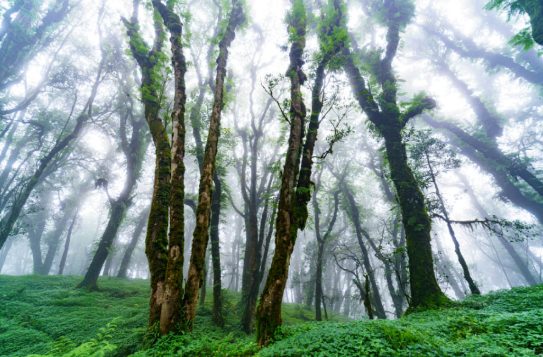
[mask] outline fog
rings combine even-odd
[[[176,73],[171,61],[170,31],[163,30],[164,41],[152,74],[154,95],[146,92],[142,67],[134,58],[141,45],[127,34],[133,27],[133,1],[49,0],[9,14],[18,1],[0,1],[0,13],[4,14],[0,35],[0,227],[8,238],[0,242],[0,274],[7,275],[85,275],[101,248],[107,255],[98,267],[100,276],[118,276],[130,279],[151,279],[145,240],[151,239],[147,222],[155,188],[156,138],[151,132],[145,115],[146,95],[152,95],[159,107],[158,116],[175,151],[172,114],[176,109]],[[424,214],[431,219],[431,264],[441,291],[450,299],[462,300],[477,288],[481,293],[542,283],[542,247],[543,195],[542,185],[543,59],[537,55],[542,46],[515,45],[510,39],[531,24],[528,14],[518,14],[509,19],[506,10],[486,10],[484,0],[435,1],[409,0],[414,13],[406,23],[400,24],[398,50],[390,59],[394,83],[380,79],[391,39],[383,18],[388,1],[343,0],[344,45],[375,103],[386,112],[388,86],[394,86],[397,106],[402,112],[422,101],[436,101],[402,123],[401,140],[406,146],[408,164],[425,199]],[[286,257],[288,278],[282,298],[283,302],[316,305],[328,316],[343,315],[356,319],[367,317],[365,279],[371,279],[373,316],[390,319],[399,318],[411,303],[410,270],[419,261],[409,261],[405,226],[421,224],[404,215],[411,209],[397,191],[402,182],[393,177],[382,127],[370,120],[344,64],[341,48],[325,67],[320,125],[313,155],[305,227],[296,225],[291,256]],[[280,196],[290,135],[294,122],[289,69],[296,32],[287,31],[286,17],[292,6],[290,1],[243,1],[246,20],[237,29],[228,53],[214,186],[220,181],[220,203],[207,211],[207,229],[218,229],[219,243],[207,242],[199,296],[210,294],[217,283],[212,247],[218,248],[220,287],[248,294],[251,257],[256,258],[258,294],[263,293],[276,249]],[[185,139],[183,281],[189,285],[192,244],[203,192],[198,157],[203,158],[216,95],[216,60],[232,6],[227,0],[173,1],[183,26],[182,49],[186,61],[184,122],[187,130]],[[307,110],[304,135],[308,134],[318,64],[323,57],[322,23],[335,2],[306,0],[307,28],[303,70],[308,78],[300,88]],[[135,2],[139,9],[138,30],[148,49],[156,44],[155,25],[163,21],[150,1]],[[56,12],[58,19],[41,28],[48,14]],[[318,269],[322,275],[320,294],[316,292]],[[468,270],[474,286],[466,279]]]

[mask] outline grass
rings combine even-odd
[[[314,312],[296,304],[284,304],[283,315],[285,326],[277,331],[274,343],[269,347],[261,350],[254,344],[254,336],[247,336],[240,330],[237,310],[240,294],[225,290],[225,308],[226,326],[224,330],[211,324],[211,301],[206,301],[206,306],[198,309],[194,333],[185,335],[168,336],[158,340],[151,349],[141,350],[147,319],[149,287],[148,281],[100,278],[101,291],[89,293],[73,288],[81,277],[75,276],[24,276],[20,277],[0,276],[0,356],[26,356],[34,354],[69,357],[84,356],[254,356],[465,356],[534,356],[543,354],[543,285],[495,292],[479,297],[471,297],[453,308],[415,313],[399,320],[387,321],[352,321],[340,315],[334,317],[335,322],[307,322],[314,319]]]

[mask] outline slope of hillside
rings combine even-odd
[[[101,292],[88,293],[74,287],[81,277],[73,276],[24,276],[20,277],[0,276],[0,356],[90,356],[294,356],[531,356],[543,354],[543,285],[496,292],[480,297],[471,297],[456,307],[439,311],[418,312],[396,321],[352,321],[343,316],[334,316],[334,322],[306,322],[314,319],[314,312],[300,305],[285,304],[283,311],[286,326],[276,334],[275,342],[269,347],[261,350],[254,344],[254,336],[247,336],[240,330],[237,309],[239,293],[227,292],[225,300],[226,328],[222,330],[211,324],[211,301],[206,301],[206,306],[198,310],[194,333],[181,336],[169,336],[158,340],[151,349],[140,351],[147,321],[148,282],[143,280],[122,280],[115,278],[100,278]]]

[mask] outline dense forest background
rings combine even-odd
[[[342,321],[397,318],[419,312],[456,306],[466,298],[504,289],[542,284],[543,151],[543,3],[539,0],[465,0],[453,1],[399,0],[294,0],[290,1],[190,0],[0,0],[0,273],[4,275],[63,275],[82,294],[107,291],[112,276],[146,295],[140,345],[150,349],[162,334],[184,335],[198,329],[199,312],[209,309],[210,325],[246,333],[259,347],[269,346],[284,323],[281,311],[283,302],[306,308],[313,321]]]

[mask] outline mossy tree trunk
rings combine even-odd
[[[222,312],[222,294],[220,251],[219,227],[220,219],[221,204],[222,184],[218,177],[215,181],[215,186],[213,191],[211,209],[212,213],[210,223],[210,237],[212,256],[213,278],[213,310],[212,319],[215,324],[220,327],[224,327],[224,318]]]
[[[230,16],[226,30],[219,44],[219,55],[217,59],[217,74],[215,83],[214,102],[210,119],[209,131],[206,144],[199,188],[198,203],[196,213],[196,226],[194,231],[190,263],[183,302],[183,307],[189,331],[193,328],[199,289],[202,283],[202,272],[205,261],[205,256],[208,240],[208,232],[210,224],[210,215],[212,200],[212,190],[219,135],[220,135],[220,122],[223,105],[224,84],[226,76],[226,70],[228,55],[228,50],[235,37],[235,30],[246,20],[240,0],[233,0]]]
[[[264,289],[260,297],[259,304],[256,311],[257,341],[260,346],[268,345],[275,332],[276,328],[282,325],[281,309],[284,290],[287,282],[290,259],[296,239],[298,226],[295,222],[297,213],[295,209],[295,189],[300,163],[306,108],[302,98],[301,87],[307,78],[302,69],[304,62],[302,58],[306,43],[306,11],[302,0],[296,0],[289,15],[288,32],[296,34],[292,38],[290,53],[290,64],[286,74],[291,84],[290,133],[282,178],[276,224],[275,252],[268,275]]]
[[[161,0],[152,0],[153,6],[160,14],[166,27],[170,33],[170,40],[172,55],[172,64],[174,72],[175,91],[173,111],[171,115],[173,132],[172,139],[171,175],[170,198],[170,222],[168,259],[165,278],[163,302],[161,310],[160,325],[160,334],[165,335],[172,331],[177,324],[184,324],[183,314],[181,310],[181,305],[183,294],[184,237],[184,195],[185,188],[184,183],[185,167],[184,163],[185,149],[185,114],[186,96],[185,75],[187,68],[183,50],[182,25],[180,17],[174,11],[174,2],[168,2],[167,6],[163,4]]]
[[[359,69],[355,65],[348,49],[344,50],[344,68],[349,78],[354,95],[361,108],[375,126],[385,141],[385,148],[391,174],[399,200],[406,237],[406,243],[409,260],[409,266],[411,293],[410,309],[419,308],[430,308],[449,303],[449,299],[445,296],[438,285],[433,266],[433,258],[430,240],[431,221],[426,210],[424,197],[421,191],[408,163],[405,145],[402,140],[402,131],[409,120],[420,114],[426,109],[433,109],[436,105],[435,101],[426,97],[416,98],[408,108],[401,112],[397,102],[397,84],[392,68],[392,62],[395,58],[400,40],[400,30],[406,26],[410,19],[397,15],[401,13],[412,13],[410,8],[413,4],[392,0],[384,13],[387,30],[386,38],[387,42],[384,56],[377,64],[372,66],[373,72],[381,88],[380,96],[376,100],[367,88]]]
[[[145,43],[139,32],[139,24],[138,15],[140,0],[133,0],[133,14],[130,20],[122,18],[127,30],[131,52],[142,72],[142,81],[141,85],[145,119],[148,123],[155,147],[155,172],[153,193],[150,212],[148,221],[145,245],[145,250],[149,265],[151,289],[150,308],[148,327],[152,327],[159,324],[163,299],[165,278],[168,258],[168,231],[170,195],[171,163],[171,150],[167,132],[159,115],[161,109],[157,91],[160,84],[157,77],[157,72],[161,65],[159,61],[162,56],[162,50],[164,38],[164,30],[161,23],[154,17],[155,36],[152,49]]]

